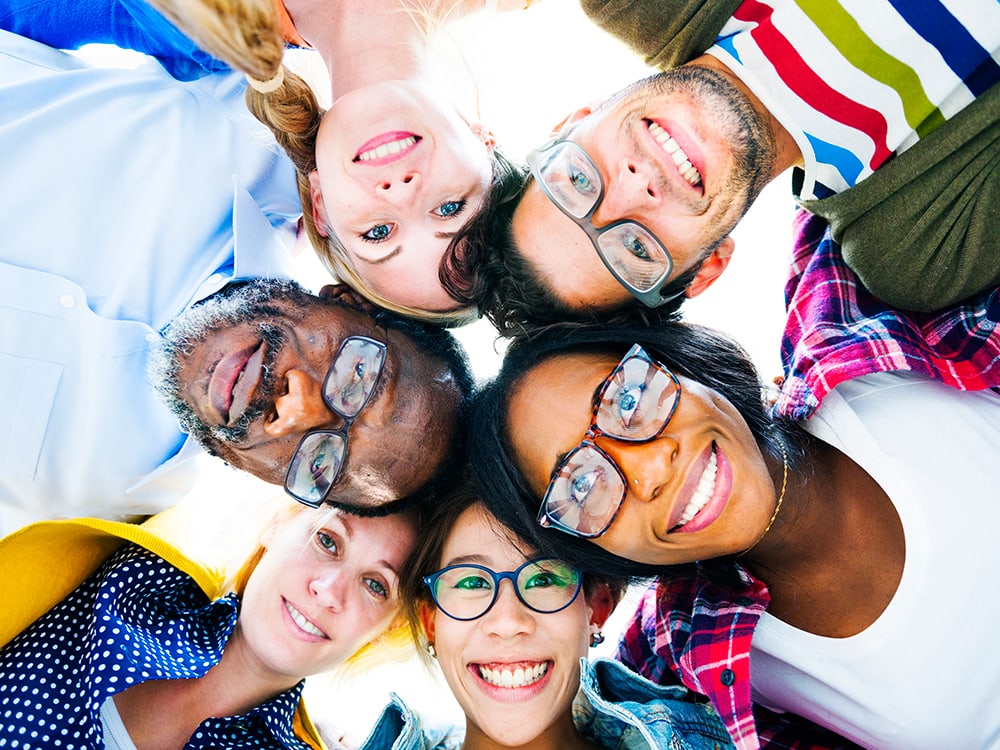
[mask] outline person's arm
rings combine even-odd
[[[0,11],[0,28],[59,49],[73,50],[90,43],[110,44],[148,54],[157,58],[172,75],[180,80],[192,80],[208,73],[228,69],[225,64],[204,52],[175,26],[144,0],[50,0],[6,0]]]

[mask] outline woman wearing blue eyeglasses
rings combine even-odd
[[[542,556],[502,526],[467,488],[461,488],[438,506],[428,525],[422,529],[416,560],[403,585],[405,607],[416,632],[422,632],[425,648],[436,661],[465,715],[465,727],[446,732],[424,729],[418,717],[397,699],[385,711],[363,749],[498,748],[615,748],[619,747],[688,750],[731,747],[724,727],[712,708],[681,687],[657,686],[608,659],[586,663],[587,648],[603,640],[600,631],[623,589],[622,581],[599,576],[584,576],[561,560]]]
[[[1000,463],[1000,397],[994,391],[960,392],[910,372],[885,372],[841,382],[804,423],[778,422],[769,416],[763,387],[748,359],[734,343],[701,327],[674,324],[638,332],[634,327],[554,329],[511,348],[499,377],[479,397],[470,434],[470,458],[492,512],[533,546],[588,570],[661,577],[624,639],[621,657],[657,681],[678,681],[710,697],[739,745],[756,748],[752,703],[805,717],[869,748],[988,747],[1000,736],[1000,657],[993,645],[998,605],[992,593],[1000,555],[994,532],[1000,520],[996,468]],[[963,710],[941,712],[942,697]]]

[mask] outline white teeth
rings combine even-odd
[[[686,506],[679,519],[677,526],[682,526],[690,521],[707,503],[714,493],[717,473],[717,459],[714,446],[710,459],[700,478],[699,482],[691,499]]]
[[[401,139],[382,144],[373,149],[362,152],[357,156],[356,161],[366,161],[384,157],[408,149],[417,143],[417,138],[411,135]]]
[[[548,670],[548,662],[543,662],[527,669],[519,667],[513,670],[505,668],[493,669],[482,665],[478,666],[480,676],[487,682],[498,687],[514,688],[524,687],[540,680]]]
[[[684,151],[676,141],[671,137],[669,133],[656,123],[651,121],[647,125],[649,132],[672,160],[682,177],[693,186],[699,186],[702,182],[701,176],[697,169],[692,165]]]
[[[292,605],[288,602],[285,603],[286,608],[295,623],[304,631],[317,637],[326,638],[326,634],[315,626],[300,612]]]

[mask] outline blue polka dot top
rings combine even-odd
[[[0,651],[0,749],[11,748],[104,748],[99,712],[105,700],[130,686],[151,679],[198,678],[218,662],[237,620],[238,600],[233,594],[211,602],[193,579],[146,549],[129,543],[113,555],[98,571]],[[307,750],[308,746],[294,736],[292,725],[303,682],[241,716],[205,719],[184,748],[192,750],[203,748],[265,748]]]

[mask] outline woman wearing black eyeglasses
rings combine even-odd
[[[735,344],[703,328],[676,324],[643,331],[627,328],[550,330],[510,349],[502,371],[477,402],[470,439],[471,460],[491,512],[535,547],[587,570],[661,577],[626,637],[621,657],[656,681],[680,681],[710,697],[737,741],[756,747],[751,702],[807,717],[865,746],[884,748],[987,747],[1000,737],[999,663],[991,623],[1000,612],[991,591],[1000,553],[992,535],[1000,518],[996,473],[1000,460],[1000,399],[994,392],[960,392],[911,373],[880,373],[841,383],[806,423],[776,422],[769,416],[761,384],[751,364]],[[942,695],[963,710],[941,714]]]
[[[588,647],[603,640],[600,631],[624,587],[620,581],[602,576],[584,576],[561,560],[539,556],[530,546],[502,527],[469,489],[461,488],[440,504],[422,533],[416,560],[403,584],[405,607],[429,654],[435,659],[465,715],[465,727],[443,732],[423,728],[420,718],[398,700],[386,709],[363,749],[423,750],[462,747],[466,750],[485,748],[634,748],[690,750],[731,747],[724,727],[712,708],[681,687],[656,686],[612,661],[585,662]]]

